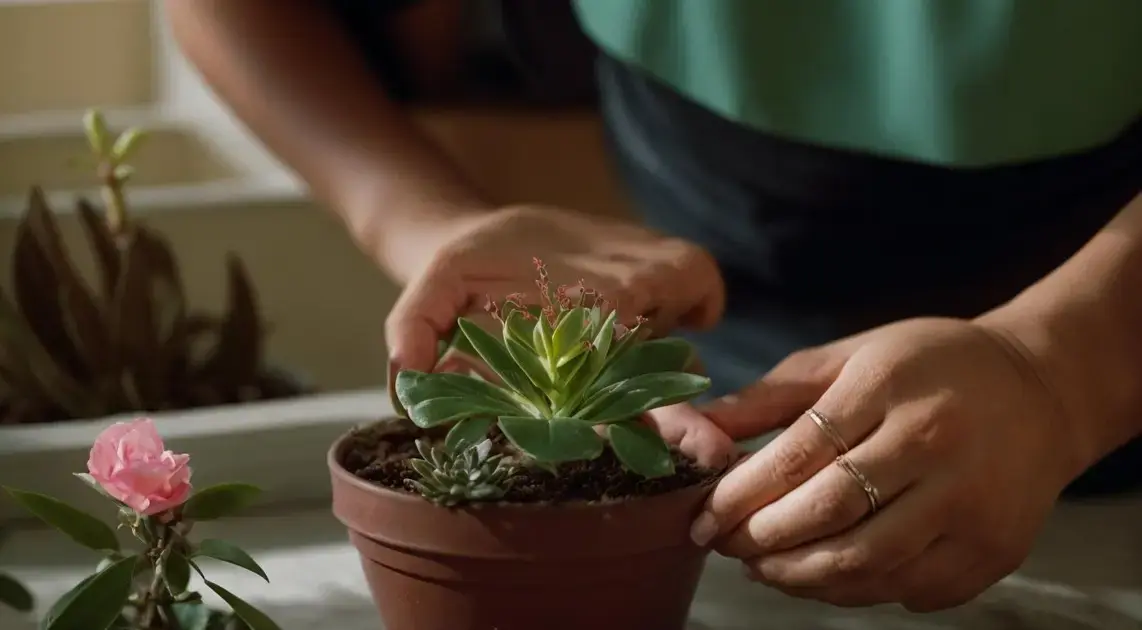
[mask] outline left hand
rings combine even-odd
[[[1020,566],[1063,487],[1087,465],[1074,446],[1076,428],[1030,358],[1005,335],[978,322],[914,318],[790,356],[751,388],[704,411],[706,416],[736,439],[756,435],[778,426],[789,425],[774,441],[736,466],[719,482],[692,531],[696,541],[744,562],[748,576],[790,594],[850,607],[897,602],[914,611],[933,611],[965,603]],[[821,414],[847,447],[846,459],[877,489],[879,510],[873,511],[868,491],[836,461],[841,447],[804,412],[811,407]],[[674,424],[688,424],[681,416],[698,412],[677,405],[658,412]]]

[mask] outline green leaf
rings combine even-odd
[[[100,572],[87,578],[66,594],[55,604],[41,623],[41,628],[48,630],[105,630],[117,620],[130,595],[138,557],[130,556],[119,561]]]
[[[425,428],[470,417],[482,415],[516,415],[527,412],[508,392],[488,382],[469,376],[451,373],[427,373],[405,370],[397,375],[396,390],[401,402],[407,409],[409,418],[418,426]]]
[[[205,539],[198,544],[193,554],[194,558],[208,557],[243,568],[261,577],[269,583],[268,577],[264,571],[252,557],[245,551],[233,544],[222,540],[212,539]]]
[[[533,385],[541,391],[546,392],[553,388],[553,384],[541,358],[537,355],[531,347],[523,345],[513,338],[509,338],[504,342],[510,355],[518,366],[527,376]]]
[[[531,321],[526,318],[523,311],[515,309],[508,314],[504,321],[504,325],[503,336],[506,343],[509,339],[514,340],[522,346],[530,350],[534,356],[536,349],[533,336],[534,326]]]
[[[102,157],[106,157],[110,148],[109,135],[104,118],[101,112],[95,109],[90,109],[85,113],[83,121],[85,134],[89,144],[95,155]]]
[[[675,338],[665,338],[642,342],[634,345],[608,365],[594,382],[593,391],[597,391],[615,383],[648,374],[670,372],[684,372],[691,362],[694,355],[693,348],[686,340]]]
[[[473,417],[486,416],[495,416],[507,413],[520,413],[521,409],[495,401],[468,396],[466,397],[445,397],[428,399],[408,408],[410,419],[418,426],[422,428],[428,428]]]
[[[70,506],[55,498],[36,493],[5,488],[10,495],[23,507],[47,524],[57,529],[85,547],[99,551],[117,551],[120,547],[119,542],[113,530],[97,518],[85,512]]]
[[[593,340],[595,351],[591,353],[591,370],[592,376],[597,376],[602,370],[606,364],[612,342],[614,338],[614,325],[617,315],[617,311],[612,310],[608,315],[599,328]]]
[[[532,332],[532,343],[536,350],[537,354],[544,358],[545,361],[549,361],[552,354],[551,341],[550,336],[552,332],[544,314],[541,312],[537,315],[537,319]]]
[[[407,418],[408,416],[407,410],[399,398],[398,394],[398,390],[396,386],[396,381],[399,375],[393,374],[393,370],[398,368],[394,362],[389,361],[387,365],[387,378],[386,383],[390,384],[388,391],[390,402],[395,414],[400,417]]]
[[[586,460],[594,459],[602,453],[605,443],[589,423],[568,418],[543,419],[519,417],[500,417],[499,426],[507,438],[518,448],[536,460],[551,462]]]
[[[200,521],[212,520],[231,515],[243,509],[254,502],[261,493],[259,488],[252,485],[240,483],[222,483],[202,489],[195,493],[186,503],[183,510],[183,518]]]
[[[586,309],[579,306],[565,313],[554,332],[552,338],[553,355],[558,359],[567,358],[573,351],[581,352],[583,348],[584,333],[589,323]]]
[[[460,317],[458,324],[472,345],[487,365],[502,379],[504,383],[529,400],[536,401],[538,394],[530,380],[518,366],[503,343],[471,321]]]
[[[222,587],[212,582],[207,580],[205,584],[229,605],[235,614],[239,618],[252,630],[281,630],[281,628],[264,613]]]
[[[620,461],[630,470],[646,478],[664,477],[674,474],[675,468],[671,452],[668,445],[656,431],[639,420],[611,424],[607,427],[609,440],[613,451]]]
[[[212,612],[209,607],[201,602],[185,602],[183,603],[176,603],[171,606],[171,610],[178,626],[179,630],[208,630]]]
[[[178,552],[172,550],[166,555],[163,565],[163,577],[170,593],[175,596],[181,595],[187,590],[191,576],[189,564],[185,556]]]
[[[451,338],[447,341],[441,340],[438,346],[438,361],[444,357],[449,351],[462,353],[477,359],[479,355],[469,342],[462,330],[458,327],[453,329]]]
[[[586,400],[581,409],[574,414],[575,418],[597,424],[631,419],[653,409],[690,400],[707,390],[712,385],[708,378],[693,374],[677,372],[666,372],[640,375],[614,384],[594,394]]]
[[[140,144],[149,134],[144,130],[132,127],[128,129],[117,138],[111,149],[111,158],[117,164],[121,164],[126,160],[130,158],[140,145]]]
[[[30,612],[34,607],[34,599],[31,593],[19,582],[13,577],[0,572],[0,603],[8,606],[20,612]]]
[[[449,431],[445,440],[445,448],[452,452],[456,452],[463,446],[471,446],[482,442],[486,437],[488,432],[496,420],[491,417],[475,417],[462,420],[454,425]]]

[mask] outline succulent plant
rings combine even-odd
[[[647,339],[644,319],[639,317],[630,328],[618,323],[618,315],[600,295],[580,284],[573,300],[570,286],[551,287],[544,264],[537,259],[539,302],[527,305],[524,294],[509,295],[502,305],[489,301],[488,309],[503,328],[499,338],[465,317],[458,320],[462,341],[499,377],[499,382],[490,382],[473,375],[403,370],[396,375],[395,390],[399,410],[421,429],[450,425],[445,444],[476,443],[495,425],[517,449],[540,465],[552,469],[557,463],[594,459],[603,454],[607,441],[620,463],[643,477],[670,476],[675,470],[671,450],[658,433],[641,420],[648,410],[693,399],[711,386],[708,378],[686,372],[694,356],[691,346],[679,338]]]
[[[112,140],[100,114],[93,110],[84,118],[87,135],[96,158],[107,212],[105,217],[82,198],[77,204],[77,213],[95,262],[98,288],[90,286],[76,268],[42,189],[32,188],[27,209],[19,222],[13,254],[13,300],[0,290],[0,424],[74,419],[132,411],[154,411],[235,402],[263,397],[268,384],[262,364],[263,324],[248,273],[236,255],[228,258],[228,306],[222,317],[192,310],[187,302],[177,261],[166,238],[128,215],[124,186],[131,173],[126,161],[146,134],[133,128]]]
[[[492,454],[493,443],[487,439],[475,444],[464,443],[448,448],[430,446],[425,441],[417,440],[415,444],[422,458],[411,458],[410,463],[420,480],[407,479],[406,483],[426,498],[441,505],[451,506],[467,502],[497,500],[503,496],[516,469],[500,454]]]

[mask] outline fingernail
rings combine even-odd
[[[714,515],[708,512],[703,512],[693,523],[690,531],[690,535],[694,543],[700,547],[704,547],[715,537],[718,532],[718,527]]]

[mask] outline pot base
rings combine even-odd
[[[683,630],[707,554],[697,549],[667,549],[635,557],[554,561],[542,560],[478,560],[407,552],[384,547],[355,533],[350,537],[362,553],[362,566],[386,630]]]

